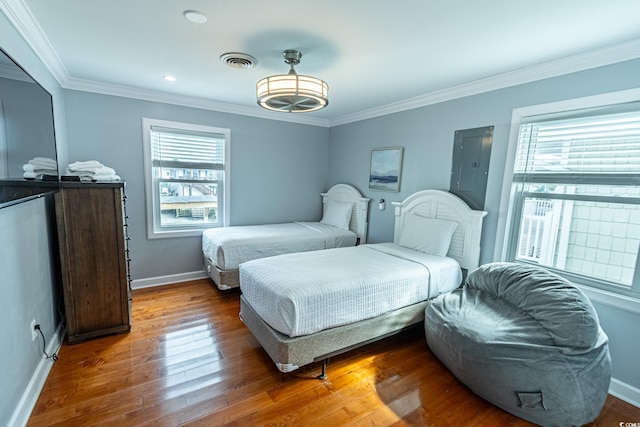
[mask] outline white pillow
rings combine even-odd
[[[322,223],[339,228],[348,230],[353,208],[353,203],[343,202],[332,200],[327,200],[326,207],[321,222]]]
[[[446,256],[454,233],[458,224],[452,221],[424,217],[414,214],[406,214],[404,221],[404,226],[398,243],[402,246],[432,255],[441,256]]]

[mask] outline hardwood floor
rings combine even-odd
[[[328,380],[322,381],[315,378],[321,372],[319,363],[282,375],[239,319],[239,293],[235,291],[219,292],[208,279],[135,292],[133,302],[133,325],[130,333],[101,338],[70,346],[63,345],[30,419],[29,426],[236,426],[493,426],[532,426],[479,398],[453,377],[428,349],[421,327],[333,358],[328,365]],[[615,426],[640,422],[640,409],[609,396],[601,415],[591,426]]]

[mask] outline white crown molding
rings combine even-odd
[[[330,127],[426,106],[460,98],[550,78],[634,59],[640,58],[640,38],[629,41],[612,46],[524,68],[478,80],[383,106],[362,111],[330,120]]]
[[[201,98],[174,94],[164,92],[111,84],[79,79],[69,78],[62,86],[67,89],[124,97],[196,108],[221,112],[296,123],[325,127],[329,126],[329,120],[306,116],[299,116],[295,114],[284,114],[263,110],[257,107],[248,107]]]
[[[394,103],[331,119],[323,119],[293,114],[273,113],[254,108],[199,98],[77,79],[71,78],[40,27],[23,0],[0,0],[0,8],[63,88],[172,104],[275,120],[326,127],[331,127],[421,107],[513,86],[563,75],[638,58],[640,57],[640,38],[608,47],[508,72],[415,97]]]
[[[0,0],[0,9],[6,16],[22,37],[49,70],[62,87],[64,82],[70,78],[69,74],[56,53],[45,34],[33,16],[30,10],[26,5],[23,0]]]

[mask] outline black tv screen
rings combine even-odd
[[[18,64],[5,52],[0,48],[0,207],[4,207],[27,198],[49,191],[58,184],[58,175],[52,96],[41,86]]]

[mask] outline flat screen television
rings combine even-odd
[[[52,98],[49,92],[39,84],[0,47],[0,209],[55,190],[58,186],[59,180],[57,161]],[[53,167],[44,169],[45,165]]]

